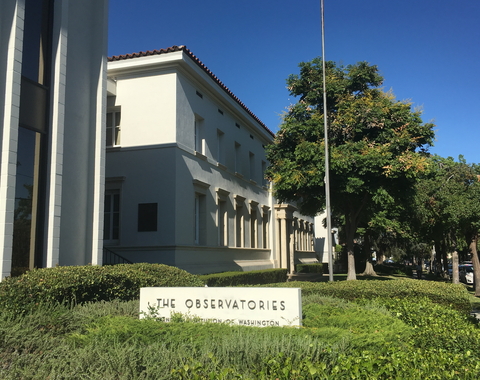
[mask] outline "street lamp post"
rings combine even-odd
[[[324,16],[324,0],[321,0],[321,12],[322,46],[322,59],[323,81],[323,100],[324,122],[324,134],[325,156],[325,175],[324,179],[325,183],[326,209],[327,232],[326,237],[327,250],[328,254],[329,277],[329,281],[333,281],[333,266],[332,243],[331,209],[330,204],[330,192],[329,169],[329,160],[328,137],[327,99],[326,98],[326,75],[325,52],[325,39]]]

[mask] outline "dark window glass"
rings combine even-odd
[[[22,65],[22,75],[35,82],[46,85],[46,74],[48,69],[49,39],[50,14],[52,0],[25,0],[25,16]]]
[[[153,231],[157,231],[157,203],[147,203],[143,204],[138,204],[138,231],[141,232]]]
[[[41,137],[39,133],[23,128],[19,128],[17,159],[17,168],[15,198],[14,224],[13,241],[12,270],[13,275],[21,274],[30,268],[33,262],[34,246],[32,243],[32,236],[35,236],[36,230],[37,207],[33,207],[38,204],[38,175],[40,155],[40,143]]]

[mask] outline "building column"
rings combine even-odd
[[[293,214],[296,208],[290,205],[280,204],[274,205],[277,224],[277,240],[278,244],[277,249],[279,253],[280,263],[279,267],[288,269],[289,273],[293,273],[294,269],[294,236],[294,230],[292,225],[293,221]]]
[[[23,47],[24,12],[23,3],[13,2],[2,3],[2,10],[0,16],[0,24],[7,33],[0,34],[0,68],[6,72],[5,76],[0,78],[0,107],[4,107],[0,112],[0,235],[0,281],[11,274],[13,243],[13,235],[17,162],[17,153],[20,106],[21,72],[21,59]]]

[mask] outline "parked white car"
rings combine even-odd
[[[471,265],[460,265],[459,268],[459,280],[467,284],[473,284],[474,282],[474,273],[473,266]]]

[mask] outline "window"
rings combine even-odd
[[[268,187],[268,181],[265,177],[265,173],[266,171],[267,165],[265,161],[262,161],[261,166],[262,186],[264,187]]]
[[[235,243],[236,247],[245,247],[244,219],[244,204],[245,198],[237,195],[235,197],[236,203],[235,201],[236,206],[235,225],[236,231],[235,233],[236,237],[236,241]]]
[[[251,240],[250,244],[251,248],[256,248],[257,246],[257,213],[256,206],[252,205],[251,207],[250,222],[250,240]]]
[[[194,243],[197,245],[206,245],[207,229],[207,220],[206,195],[208,194],[209,184],[196,179],[193,180],[194,196],[194,208],[193,212],[194,220]]]
[[[196,193],[195,194],[194,212],[195,230],[195,245],[206,245],[206,196],[202,194]]]
[[[223,189],[217,188],[216,190],[217,194],[218,210],[217,218],[218,234],[218,245],[222,247],[228,246],[228,201],[229,192]]]
[[[263,234],[262,235],[263,244],[262,245],[263,248],[268,248],[269,244],[268,245],[269,233],[268,235],[269,229],[269,228],[268,207],[264,206],[262,212],[263,212],[262,229]]]
[[[48,150],[49,132],[47,128],[47,121],[50,115],[50,91],[49,87],[52,65],[52,61],[49,52],[52,45],[52,38],[49,32],[53,25],[54,0],[26,0],[20,3],[25,5],[22,55],[21,60],[21,80],[18,136],[14,138],[17,140],[17,156],[15,161],[17,166],[16,183],[14,190],[15,203],[13,213],[13,225],[8,226],[13,229],[13,240],[10,244],[12,254],[11,259],[11,273],[20,274],[37,266],[43,266],[44,257],[43,243],[46,193],[47,163],[45,154]]]
[[[146,203],[142,204],[138,204],[138,232],[146,232],[157,231],[157,203]]]
[[[108,241],[112,241],[119,240],[120,222],[120,194],[119,190],[111,190],[105,192],[104,215],[104,240]]]
[[[194,147],[195,151],[203,155],[206,155],[206,144],[204,134],[204,119],[197,115],[195,116],[194,129],[194,137],[195,135]]]
[[[223,164],[225,164],[225,156],[224,152],[225,148],[223,145],[224,138],[224,134],[221,130],[217,130],[217,162]]]
[[[218,222],[219,242],[219,246],[228,246],[228,231],[227,227],[228,225],[227,202],[220,200],[219,199],[218,206]]]
[[[235,151],[235,173],[241,174],[241,144],[235,142],[234,153]]]
[[[107,113],[106,128],[106,146],[109,147],[116,146],[120,145],[120,126],[121,114],[120,110],[115,110]]]
[[[254,153],[250,152],[249,151],[249,155],[250,175],[250,180],[255,181],[256,178],[254,177],[256,176],[255,169],[255,157]]]

